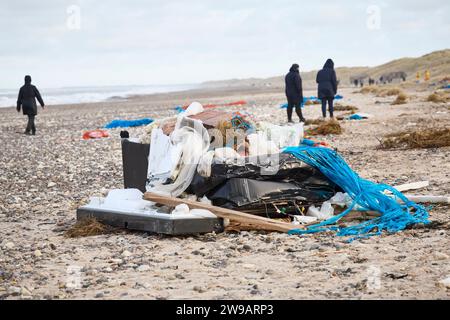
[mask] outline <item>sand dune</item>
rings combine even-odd
[[[415,58],[403,58],[391,61],[375,67],[336,67],[337,75],[343,85],[350,85],[349,78],[352,76],[357,76],[362,74],[366,74],[372,78],[377,79],[383,74],[391,72],[402,71],[406,72],[408,76],[408,81],[415,81],[416,72],[420,71],[423,77],[424,70],[429,70],[431,74],[431,81],[438,81],[445,77],[450,75],[450,49],[437,51]],[[203,83],[204,87],[214,88],[223,87],[265,87],[270,84],[271,87],[276,87],[281,88],[284,84],[284,78],[281,76],[262,79],[255,78],[247,79],[237,79],[218,81],[211,81]],[[311,88],[315,86],[315,78],[317,70],[306,72],[301,72],[302,78],[306,87]]]

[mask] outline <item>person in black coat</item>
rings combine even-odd
[[[285,84],[286,88],[285,91],[288,102],[287,112],[288,122],[293,122],[292,117],[293,109],[295,108],[297,114],[301,122],[306,122],[302,115],[301,104],[303,101],[302,80],[300,76],[299,69],[299,64],[293,64],[290,69],[289,72],[285,77]]]
[[[322,70],[317,73],[316,82],[318,85],[318,97],[322,102],[322,114],[325,119],[326,115],[326,105],[328,101],[330,117],[333,118],[333,103],[334,97],[337,92],[337,83],[336,74],[334,68],[334,62],[330,59],[328,59],[325,64]]]
[[[17,102],[17,112],[21,112],[20,111],[22,107],[23,114],[28,116],[28,121],[26,129],[25,134],[30,135],[30,134],[35,135],[36,131],[35,122],[35,116],[37,115],[37,111],[36,98],[43,109],[45,106],[44,102],[37,88],[33,85],[31,85],[31,78],[28,74],[25,78],[25,84],[20,89]]]

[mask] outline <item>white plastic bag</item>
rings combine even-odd
[[[179,204],[181,205],[177,205],[174,210],[172,210],[171,214],[174,215],[178,215],[189,214],[189,210],[190,212],[188,205],[184,204]]]
[[[188,107],[183,114],[185,116],[190,116],[198,114],[204,111],[203,105],[198,102],[192,102]]]
[[[309,216],[293,215],[294,219],[293,224],[297,224],[295,225],[302,224],[306,224],[315,222],[319,219],[317,217]]]
[[[183,193],[189,186],[195,174],[199,162],[203,155],[208,151],[210,143],[209,134],[200,121],[187,118],[182,115],[178,119],[176,126],[170,137],[171,143],[175,148],[179,148],[181,156],[175,167],[172,171],[171,178],[174,182],[170,184],[163,184],[159,182],[152,184],[150,180],[147,186],[147,191],[149,191],[172,197],[177,197]]]
[[[298,146],[303,139],[304,134],[303,123],[299,123],[289,126],[282,126],[276,125],[266,122],[260,122],[258,125],[260,131],[265,133],[268,140],[273,141],[278,148],[281,149],[290,146]]]
[[[280,152],[279,148],[277,147],[273,141],[268,140],[263,132],[259,132],[257,133],[251,134],[247,136],[247,138],[249,142],[249,156],[254,156],[271,154],[275,154]]]
[[[307,212],[307,216],[315,217],[320,220],[326,220],[334,216],[334,209],[329,201],[325,201],[322,205],[320,209],[320,210],[316,207],[314,205],[310,206]]]

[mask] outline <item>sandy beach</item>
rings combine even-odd
[[[245,107],[230,107],[226,110],[246,110],[258,119],[280,124],[286,124],[286,112],[278,107],[285,102],[284,90],[277,88],[234,89],[225,90],[202,90],[134,97],[130,99],[111,102],[47,107],[45,111],[39,110],[36,136],[23,135],[27,118],[10,108],[0,108],[2,145],[0,158],[0,299],[77,299],[90,298],[113,299],[363,299],[449,299],[450,289],[439,282],[450,277],[450,214],[448,205],[434,205],[430,210],[431,225],[415,227],[396,234],[385,234],[348,243],[332,233],[303,236],[292,236],[280,233],[251,232],[211,234],[183,237],[173,237],[126,231],[111,234],[73,239],[64,237],[64,232],[74,224],[76,208],[88,201],[91,196],[105,195],[110,189],[123,187],[120,129],[110,130],[110,138],[86,141],[81,138],[84,130],[100,128],[113,119],[161,118],[176,114],[173,106],[194,101],[205,103],[225,103],[243,99],[249,102]],[[358,121],[340,121],[345,131],[342,135],[317,136],[318,140],[325,141],[338,150],[354,170],[364,178],[393,185],[426,180],[430,182],[429,187],[418,190],[414,194],[450,195],[450,147],[406,150],[378,150],[379,141],[385,134],[413,128],[450,127],[450,110],[448,104],[425,102],[430,90],[411,87],[404,90],[410,98],[405,105],[390,105],[394,98],[358,93],[359,89],[345,87],[339,91],[345,98],[338,103],[359,107],[359,111],[373,115],[371,119]],[[320,106],[305,106],[304,114],[307,119],[320,118]],[[82,288],[72,288],[66,284],[78,280]],[[130,136],[138,135],[141,129],[130,128]],[[305,96],[317,94],[312,89]]]

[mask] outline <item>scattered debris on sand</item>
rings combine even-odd
[[[351,113],[352,114],[358,111],[359,109],[357,107],[349,105],[344,105],[336,104],[334,107],[334,111],[350,111]]]
[[[403,91],[398,88],[391,88],[389,89],[383,89],[378,91],[377,96],[380,97],[394,96],[396,95],[398,96],[404,94]]]
[[[327,121],[324,120],[322,119],[308,119],[305,121],[305,125],[319,125]]]
[[[450,96],[444,92],[434,92],[428,96],[426,100],[427,102],[442,103],[446,103],[450,101]]]
[[[392,105],[396,105],[405,104],[407,101],[408,97],[407,95],[403,93],[399,93],[396,99],[392,103]]]
[[[362,88],[359,92],[359,93],[366,94],[373,94],[377,96],[378,97],[383,97],[396,96],[405,95],[403,91],[399,88],[395,87],[387,88],[381,88],[377,86],[370,86]]]
[[[366,94],[376,94],[379,90],[380,89],[376,86],[366,86],[368,87],[363,87],[359,92],[359,93]]]
[[[85,219],[78,220],[71,228],[66,231],[65,236],[69,238],[73,238],[84,237],[99,235],[111,233],[117,230],[117,229],[111,226],[100,223],[97,219],[93,218],[83,218]]]
[[[409,131],[399,132],[387,135],[381,140],[381,149],[392,149],[396,148],[403,149],[430,148],[434,148],[445,147],[450,146],[450,128],[432,128],[430,129],[424,129],[413,131]]]
[[[307,135],[315,136],[316,135],[323,135],[334,134],[338,135],[343,133],[343,129],[337,120],[332,119],[332,120],[327,121],[320,124],[316,127],[308,130],[306,132]]]
[[[321,100],[307,100],[305,103],[306,106],[310,105],[314,105],[322,103],[319,101]]]

